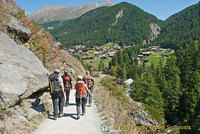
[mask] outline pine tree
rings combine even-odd
[[[190,122],[190,125],[192,129],[193,130],[189,131],[190,132],[186,131],[182,131],[184,132],[189,132],[187,133],[191,132],[192,133],[197,133],[195,134],[200,133],[200,109],[199,111],[200,107],[200,98],[198,98],[198,100],[197,104],[195,108],[195,113],[193,117]]]
[[[181,95],[180,80],[179,74],[180,74],[179,68],[176,65],[176,61],[175,57],[170,57],[169,59],[168,57],[167,63],[164,68],[164,73],[165,79],[163,93],[163,97],[165,101],[165,117],[167,121],[170,125],[174,125],[177,124],[178,120],[177,121],[178,115],[177,117],[178,112],[178,108],[179,100]]]
[[[121,77],[120,75],[121,80],[121,84],[123,84],[126,79],[127,74],[126,67],[125,63],[123,63],[121,70]]]
[[[110,74],[115,77],[117,76],[117,67],[113,66],[112,65]]]
[[[196,114],[198,114],[195,109],[198,107],[198,102],[200,94],[200,72],[199,63],[200,57],[199,52],[200,54],[199,44],[195,43],[194,42],[191,46],[187,45],[177,51],[177,64],[179,67],[181,71],[181,86],[183,91],[182,95],[180,99],[179,110],[181,114],[180,113],[180,118],[183,125],[187,125],[188,124],[192,125],[196,123],[192,121]]]
[[[115,55],[112,59],[111,63],[113,63],[110,65],[115,66],[116,66],[118,62],[117,57]]]
[[[134,90],[132,96],[133,99],[137,101],[141,102],[150,106],[154,109],[156,109],[162,116],[164,111],[163,108],[164,104],[163,101],[162,94],[158,88],[156,84],[155,79],[149,70],[146,71],[146,72],[142,74],[141,79],[137,77]]]
[[[123,58],[122,50],[120,50],[117,54],[118,63],[120,66],[121,68],[123,64],[124,63]]]
[[[127,77],[129,78],[136,79],[137,68],[134,60],[133,59],[132,64],[129,69],[127,73]]]

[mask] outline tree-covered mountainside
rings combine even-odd
[[[185,130],[181,129],[180,131],[183,133],[200,133],[199,127],[200,115],[199,111],[200,101],[199,97],[200,95],[200,41],[191,41],[190,45],[189,43],[182,43],[180,48],[175,52],[175,55],[168,57],[165,65],[161,64],[156,66],[153,64],[149,65],[144,63],[139,65],[136,58],[139,53],[139,46],[128,48],[123,51],[117,52],[109,64],[108,72],[112,75],[120,79],[122,84],[128,78],[134,79],[134,83],[132,85],[132,94],[131,96],[133,100],[138,101],[152,108],[153,112],[152,116],[155,115],[160,119],[164,118],[166,120],[166,124],[172,126],[190,126]]]
[[[158,28],[160,25],[161,27],[163,22],[159,20],[155,17],[145,12],[139,8],[135,6],[125,2],[116,5],[111,7],[101,7],[97,9],[90,11],[78,18],[66,24],[66,23],[61,24],[61,26],[50,31],[56,40],[67,46],[72,45],[83,44],[89,46],[97,45],[101,45],[108,42],[117,42],[122,45],[123,44],[142,44],[145,39],[148,39],[153,36],[157,36],[153,34],[150,24],[154,25],[158,24]],[[159,28],[153,29],[153,30],[159,32]]]
[[[45,23],[39,25],[43,26],[46,30],[51,32],[53,28],[54,29],[57,29],[63,25],[65,25],[73,21],[75,19],[70,19],[72,20],[60,21],[52,21]]]
[[[197,4],[187,8],[180,12],[173,15],[166,20],[166,23],[159,36],[156,40],[154,40],[152,44],[155,45],[159,45],[162,47],[176,48],[183,42],[190,40],[199,40],[200,38],[200,2]]]

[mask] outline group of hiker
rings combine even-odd
[[[72,89],[76,90],[75,97],[77,113],[77,118],[78,120],[80,118],[81,108],[82,105],[82,114],[84,117],[86,110],[87,97],[88,99],[89,97],[89,107],[91,107],[92,103],[92,97],[93,99],[92,91],[93,93],[94,80],[89,71],[86,72],[86,76],[85,77],[81,76],[78,76],[76,80],[76,83],[73,87],[72,80],[72,79],[69,74],[67,69],[61,77],[59,69],[55,69],[53,74],[49,75],[49,79],[50,93],[52,99],[53,105],[54,117],[55,121],[58,117],[62,117],[63,115],[63,107],[66,106],[66,107],[69,106],[69,102],[70,92]]]

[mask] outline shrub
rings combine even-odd
[[[125,93],[120,87],[120,85],[119,85],[115,82],[109,77],[104,77],[101,81],[102,86],[104,86],[106,90],[108,90],[110,92],[110,96],[111,96],[117,99],[119,102],[120,103],[123,105],[125,105],[129,102],[128,101],[127,97]]]

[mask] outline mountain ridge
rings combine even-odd
[[[43,7],[40,9],[31,14],[28,15],[29,18],[34,21],[41,23],[45,23],[51,21],[63,21],[80,17],[83,14],[89,11],[99,7],[106,6],[112,6],[115,4],[110,0],[105,0],[107,1],[94,3],[81,5],[80,6],[70,7],[63,7],[58,5],[56,6],[47,6]]]
[[[184,42],[190,42],[193,40],[200,40],[200,36],[199,38],[200,32],[200,18],[199,14],[200,10],[200,2],[199,2],[196,4],[186,8],[179,12],[171,16],[165,21],[165,25],[162,30],[161,33],[157,39],[152,42],[152,45],[160,45],[161,47],[170,48],[176,48],[176,49]]]
[[[136,6],[126,2],[122,2],[111,7],[101,7],[90,11],[84,14],[78,18],[67,22],[60,25],[60,27],[54,28],[49,30],[56,40],[61,42],[65,45],[74,45],[83,44],[88,46],[99,45],[110,42],[117,42],[121,44],[127,44],[131,45],[136,44],[142,44],[146,40],[145,42],[150,42],[159,34],[160,28],[162,25],[162,21],[157,19],[156,17],[148,13]],[[152,31],[151,27],[153,27],[156,26],[158,31]],[[43,25],[47,30],[52,24],[48,25]],[[54,26],[58,26],[59,22],[55,22]],[[153,34],[156,33],[156,35]]]

